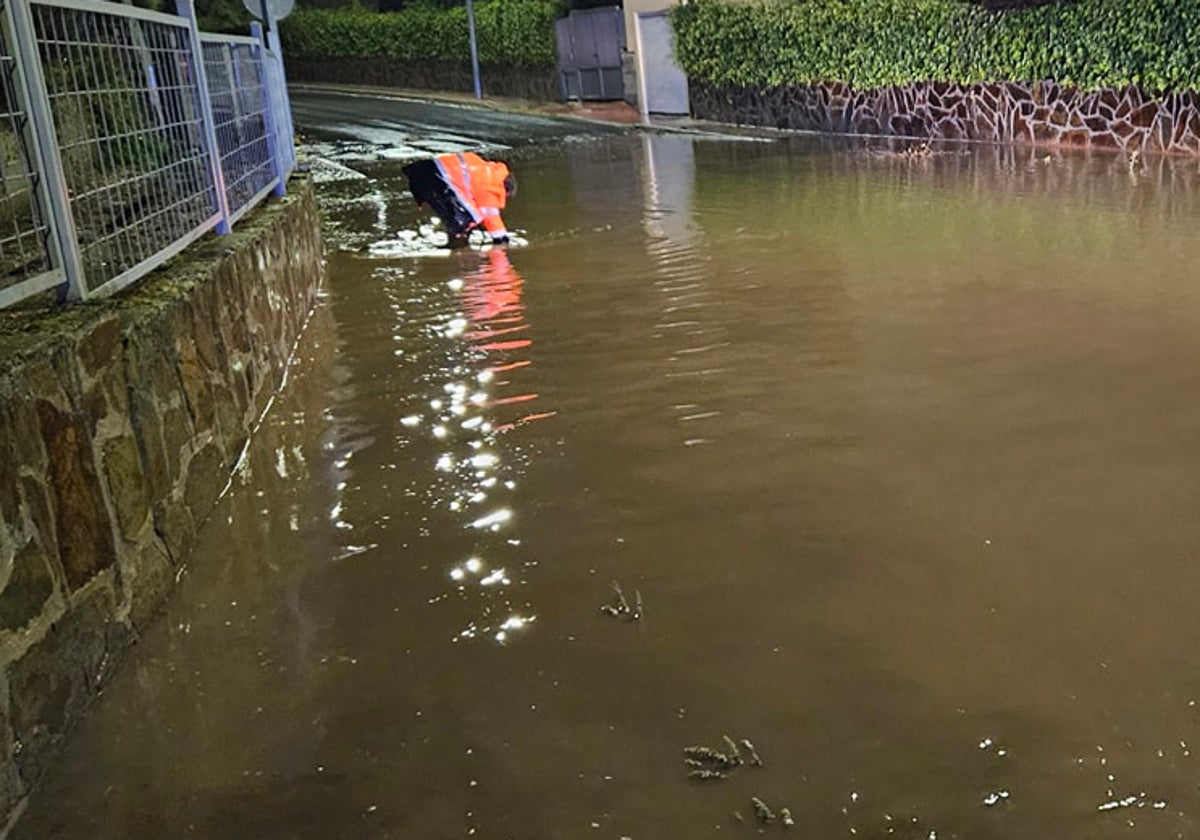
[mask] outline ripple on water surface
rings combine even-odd
[[[1200,292],[1192,281],[1199,186],[1193,165],[1155,161],[1133,172],[1127,161],[983,149],[921,158],[806,141],[746,144],[652,135],[553,147],[513,162],[524,189],[507,214],[527,232],[526,248],[447,251],[385,164],[326,187],[337,244],[328,288],[282,394],[202,538],[179,596],[112,685],[16,836],[207,837],[715,837],[796,829],[797,836],[976,840],[1198,837],[1194,756],[1200,689],[1186,646],[1198,630],[1195,493]],[[742,738],[754,743],[763,765],[696,757],[685,745],[728,753]],[[12,716],[28,732],[29,709]]]

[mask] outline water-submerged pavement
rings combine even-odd
[[[366,166],[364,178],[326,186],[333,236],[329,288],[302,343],[290,381],[209,524],[177,596],[110,687],[15,834],[18,838],[684,838],[756,835],[755,798],[796,820],[797,836],[997,840],[1194,837],[1200,829],[1193,747],[1200,739],[1200,678],[1187,648],[1199,629],[1196,500],[1200,294],[1193,278],[1200,190],[1193,163],[1129,170],[1126,162],[986,149],[925,157],[805,140],[753,144],[650,135],[540,144],[514,159],[522,188],[507,216],[530,244],[505,251],[396,256],[369,247],[420,225],[392,163]],[[700,744],[729,754],[723,735],[752,741],[765,766],[740,765],[723,780],[693,780],[682,748]],[[608,615],[614,579],[643,616]]]

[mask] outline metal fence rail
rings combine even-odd
[[[0,307],[60,285],[64,274],[53,265],[52,232],[37,188],[39,173],[29,135],[29,117],[19,92],[23,89],[15,58],[4,32],[0,29]]]
[[[100,0],[0,0],[5,5],[0,45],[15,44],[15,55],[3,54],[4,101],[0,105],[0,231],[0,307],[58,284],[64,298],[81,299],[112,292],[133,282],[215,227],[221,233],[272,190],[280,191],[294,163],[280,160],[285,143],[271,128],[284,119],[270,112],[288,107],[281,73],[274,75],[261,39],[206,35],[197,30],[189,2],[178,2],[182,15],[168,15]]]
[[[271,149],[274,140],[269,131],[269,96],[262,58],[262,44],[255,39],[204,35],[201,39],[219,152],[231,222],[235,221],[277,185],[278,178],[274,170]]]

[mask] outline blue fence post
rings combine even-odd
[[[289,168],[283,159],[279,145],[279,104],[276,87],[276,77],[270,64],[262,23],[255,21],[250,24],[251,36],[258,42],[255,57],[258,63],[263,98],[264,132],[266,136],[272,172],[277,181],[272,193],[279,197],[286,195],[286,177]]]
[[[49,97],[45,81],[34,23],[29,0],[10,0],[6,5],[14,37],[14,48],[22,80],[41,177],[38,191],[47,203],[47,219],[52,234],[51,248],[63,271],[66,287],[61,297],[74,301],[87,299],[89,291],[87,285]]]
[[[208,83],[203,50],[193,0],[176,0],[177,14],[188,21],[199,99],[199,103],[215,196],[216,209],[220,218],[215,230],[219,234],[228,234],[231,229],[228,199],[217,136],[210,89]]]
[[[280,125],[283,130],[283,138],[287,144],[286,149],[281,150],[286,164],[285,171],[290,172],[296,165],[294,142],[295,134],[291,111],[281,44],[278,32],[278,22],[273,15],[271,5],[267,0],[260,0],[263,20],[267,23],[266,34],[267,44],[273,57],[278,81],[276,94],[279,107]]]

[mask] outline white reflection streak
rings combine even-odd
[[[497,528],[501,525],[511,520],[513,515],[511,510],[507,509],[502,509],[477,519],[471,523],[470,527],[478,529],[489,528]]]

